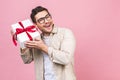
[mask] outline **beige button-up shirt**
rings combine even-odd
[[[74,71],[74,58],[75,42],[75,38],[71,30],[64,28],[62,28],[54,26],[54,27],[51,34],[50,35],[50,46],[48,48],[48,55],[50,58],[50,59],[53,63],[53,67],[56,78],[56,80],[76,80],[75,74]],[[22,54],[21,55],[22,59],[25,64],[32,63],[30,62],[34,61],[35,69],[36,76],[36,80],[44,80],[44,73],[43,56],[40,50],[36,49],[30,49],[26,50],[23,54],[21,51]],[[43,35],[41,35],[41,39],[43,39]]]

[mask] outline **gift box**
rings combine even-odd
[[[40,39],[40,34],[36,28],[33,24],[29,19],[24,20],[22,21],[11,25],[13,33],[14,33],[13,37],[13,41],[16,46],[17,44],[15,38],[16,35],[17,40],[20,45],[21,48],[25,48],[25,47],[24,43],[29,40],[34,40],[34,38],[38,38],[39,37]]]

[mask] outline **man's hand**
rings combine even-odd
[[[15,40],[17,40],[17,36],[13,34],[16,34],[11,30],[10,29],[11,36],[13,36]]]
[[[26,41],[25,44],[27,48],[34,48],[39,49],[45,52],[46,53],[48,53],[48,48],[41,39],[37,39],[37,38],[33,41]]]

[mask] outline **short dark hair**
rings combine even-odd
[[[35,16],[38,12],[44,11],[44,10],[48,12],[49,16],[50,14],[47,8],[40,6],[35,7],[33,10],[32,8],[31,15],[30,16],[33,23],[36,23]]]

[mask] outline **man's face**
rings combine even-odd
[[[40,12],[35,15],[36,23],[37,27],[44,33],[50,33],[52,31],[53,27],[53,21],[51,17],[48,13],[47,11],[42,11]]]

